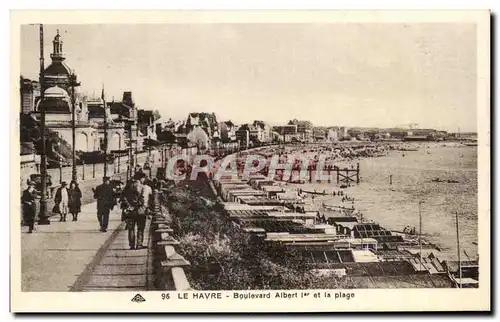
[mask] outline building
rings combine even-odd
[[[273,127],[273,131],[279,134],[279,141],[286,142],[291,142],[299,139],[299,136],[297,130],[297,125],[285,125],[281,126],[277,126]]]
[[[40,95],[40,90],[41,90],[39,82],[28,79],[21,76],[20,79],[20,83],[21,105],[21,113],[25,114],[29,114],[35,111],[35,102],[39,99]]]
[[[104,104],[105,98],[103,92],[101,98],[86,98],[87,103],[88,117],[89,121],[98,129],[98,140],[99,150],[103,151],[105,148],[105,133],[107,130],[107,153],[117,152],[126,150],[126,124],[116,116],[113,119],[110,108],[110,104],[106,103],[106,108],[104,108]]]
[[[73,106],[75,109],[75,151],[91,152],[99,149],[98,140],[98,131],[93,124],[89,123],[86,102],[83,96],[78,91],[77,77],[66,64],[63,49],[63,41],[58,31],[53,41],[53,52],[50,56],[52,60],[51,64],[44,70],[41,90],[45,96],[42,102],[39,98],[35,105],[35,109],[34,114],[39,120],[41,108],[45,109],[46,113],[45,122],[48,129],[57,133],[61,139],[69,143],[72,143],[72,116]]]
[[[296,125],[297,127],[297,138],[299,141],[306,142],[313,142],[313,126],[311,122],[309,121],[302,121],[295,119],[290,121],[289,121],[288,125]]]
[[[216,117],[214,113],[207,113],[201,112],[203,113],[190,113],[187,118],[185,125],[186,134],[190,133],[194,127],[199,127],[205,131],[210,141],[211,140],[220,140],[220,131],[218,122]]]
[[[249,146],[259,142],[259,135],[260,127],[256,126],[252,124],[248,123],[249,124],[244,124],[240,126],[236,132],[236,138],[238,142],[239,142],[241,146]]]
[[[237,128],[235,124],[230,120],[228,121],[222,122],[219,124],[221,140],[224,143],[236,142],[237,141],[236,132]]]
[[[78,88],[77,76],[66,63],[63,48],[63,40],[58,31],[53,41],[53,51],[50,55],[52,62],[44,71],[42,85],[40,89],[44,95],[43,101],[36,94],[36,85],[32,82],[32,95],[35,101],[32,115],[39,121],[41,108],[44,108],[46,112],[45,121],[47,129],[56,133],[63,140],[71,145],[72,141],[72,123],[73,105],[75,109],[75,151],[87,152],[102,151],[104,147],[104,135],[106,127],[108,136],[108,152],[125,149],[128,127],[136,123],[137,115],[132,99],[132,92],[125,92],[122,102],[105,103],[104,90],[100,98],[90,97],[80,92]],[[30,100],[28,82],[25,80],[26,88],[21,90],[26,103],[25,111],[30,109],[28,104]],[[103,122],[106,116],[107,122]]]
[[[329,142],[336,142],[338,141],[340,136],[339,134],[339,130],[336,128],[330,128],[329,130],[328,128],[327,136],[326,140]]]
[[[257,120],[253,122],[253,124],[257,129],[258,133],[257,134],[257,138],[258,142],[263,143],[267,143],[271,141],[271,127],[267,124],[265,122]]]
[[[138,110],[138,115],[137,120],[140,134],[141,132],[145,138],[156,141],[157,139],[156,128],[156,124],[158,124],[160,120],[155,119],[155,113],[151,110]]]
[[[125,144],[123,148],[130,148],[131,145],[132,150],[142,151],[144,138],[139,131],[137,123],[138,117],[138,112],[133,99],[131,91],[123,91],[122,101],[117,101],[107,102],[111,119],[116,123],[123,123],[124,127]],[[108,134],[108,138],[110,138],[109,133]]]

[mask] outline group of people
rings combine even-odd
[[[157,189],[161,187],[161,182],[155,178],[150,181],[141,168],[136,168],[134,176],[128,181],[123,189],[120,185],[116,186],[111,184],[109,177],[103,177],[103,182],[93,190],[93,196],[97,203],[97,219],[99,223],[99,228],[101,232],[107,232],[110,212],[119,204],[122,212],[121,220],[126,222],[130,249],[144,249],[144,231],[148,217],[150,217],[154,207],[153,200],[153,189]],[[81,211],[81,206],[82,192],[79,187],[77,182],[72,181],[68,187],[66,182],[62,182],[54,196],[54,207],[52,211],[59,214],[61,222],[65,222],[68,213],[72,213],[72,221],[78,221],[78,216]],[[24,190],[21,199],[24,224],[29,227],[29,233],[34,232],[34,227],[36,215],[36,200],[39,196],[40,192],[35,189],[35,182],[28,180],[28,188]]]
[[[409,225],[407,226],[403,229],[403,233],[406,233],[410,235],[415,235],[417,234],[416,227],[410,227]]]
[[[131,180],[127,182],[122,191],[117,195],[115,190],[109,185],[109,178],[105,177],[102,185],[98,186],[94,191],[94,196],[97,200],[97,216],[100,226],[101,232],[106,232],[108,227],[109,217],[110,212],[117,203],[118,198],[122,214],[121,219],[126,222],[130,249],[144,249],[144,231],[147,220],[151,215],[154,206],[153,199],[153,189],[158,187],[159,183],[156,179],[150,180],[147,177],[142,171],[137,171],[134,175]]]
[[[81,203],[82,193],[76,181],[71,181],[69,188],[66,182],[62,182],[60,187],[57,190],[54,196],[54,206],[51,212],[60,214],[60,221],[65,223],[68,213],[72,213],[72,221],[78,221],[78,215],[81,211]],[[32,233],[34,230],[34,226],[36,215],[36,200],[41,193],[35,189],[36,183],[30,179],[28,182],[28,188],[23,191],[21,198],[22,211],[24,224],[29,227],[28,233]]]

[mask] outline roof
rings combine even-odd
[[[65,62],[61,61],[53,61],[44,71],[44,76],[61,75],[65,75],[69,76],[71,73],[71,69],[67,66]]]
[[[232,217],[242,218],[263,217],[268,217],[266,212],[265,210],[261,210],[243,209],[239,210],[233,209],[235,210],[227,210],[231,218]]]
[[[336,236],[332,234],[301,234],[279,233],[275,233],[269,232],[266,237],[266,241],[275,241],[287,243],[299,243],[304,242],[323,241],[327,241],[332,242],[332,247],[334,246],[333,242],[336,238]]]
[[[228,121],[222,122],[224,123],[229,127],[234,127],[234,123],[230,120]]]
[[[251,189],[235,189],[233,190],[229,190],[229,193],[234,196],[247,195],[265,195],[265,192],[257,190]]]
[[[248,228],[256,228],[263,229],[266,233],[270,234],[277,233],[288,233],[301,226],[301,224],[295,223],[291,221],[283,221],[255,220],[257,221],[244,222],[244,226],[248,226]]]
[[[50,114],[51,113],[69,113],[70,109],[69,102],[60,98],[53,97],[48,97],[43,100],[38,108],[39,110],[41,107],[46,109],[46,113]]]
[[[357,224],[357,222],[336,222],[338,223],[334,223],[337,225],[348,228],[352,230]]]
[[[270,192],[280,192],[285,190],[282,187],[278,186],[268,185],[270,186],[263,186],[262,189],[263,191]]]
[[[377,243],[377,240],[370,238],[342,238],[337,240],[338,242],[342,242],[352,244],[358,245],[365,244],[372,244]]]
[[[329,221],[337,223],[353,222],[357,222],[357,218],[356,217],[348,216],[343,216],[333,217],[335,216],[329,217],[326,213],[325,216]]]
[[[377,262],[379,261],[376,255],[371,252],[372,251],[366,250],[353,250],[351,251],[355,262]]]
[[[295,125],[287,125],[283,126],[276,126],[272,129],[276,132],[281,135],[292,134],[296,134],[297,132],[297,126]]]
[[[67,92],[62,88],[56,85],[56,86],[51,87],[47,88],[44,92],[44,97],[48,98],[50,97],[54,97],[69,98],[69,96]]]
[[[316,214],[311,213],[307,213],[287,212],[279,212],[275,211],[277,212],[268,212],[267,215],[271,217],[284,218],[298,218],[313,219],[317,217]]]
[[[133,111],[132,113],[133,108],[129,106],[122,102],[107,102],[107,104],[110,109],[110,113],[113,114],[118,114],[122,116],[129,117],[129,118],[133,116]]]
[[[225,210],[229,211],[232,210],[272,210],[276,208],[272,206],[251,206],[243,204],[237,203],[236,203],[227,202],[223,203]]]

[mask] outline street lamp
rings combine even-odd
[[[69,77],[70,87],[71,85],[71,92],[72,114],[72,181],[77,181],[76,155],[76,118],[75,120],[76,113],[75,100],[76,102],[75,91],[75,87],[81,85],[76,81],[76,76],[73,70]]]
[[[45,120],[45,106],[43,105],[44,97],[44,65],[43,42],[43,24],[39,24],[40,50],[40,64],[39,81],[41,90],[40,95],[39,108],[41,113],[40,118],[40,124],[41,140],[42,142],[40,163],[41,181],[42,189],[41,194],[39,214],[39,218],[38,225],[49,225],[50,223],[49,217],[47,214],[47,170],[46,147]]]

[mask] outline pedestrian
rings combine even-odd
[[[153,208],[152,205],[153,201],[152,196],[153,191],[152,188],[152,182],[144,176],[140,179],[140,181],[143,186],[143,192],[144,205],[145,203],[147,217],[150,218],[151,213]]]
[[[34,187],[36,182],[29,180],[27,189],[24,190],[21,199],[22,207],[22,211],[24,224],[29,227],[28,233],[32,233],[34,229],[34,225],[36,213],[36,206],[35,202],[37,194],[37,192]]]
[[[73,181],[70,182],[69,193],[69,211],[72,215],[72,221],[77,221],[78,217],[78,215],[81,211],[81,201],[82,195],[81,191],[77,182],[73,180]]]
[[[140,182],[145,180],[145,177],[137,172],[134,176],[133,181],[124,192],[124,203],[126,206],[127,230],[128,228],[129,245],[131,250],[145,248],[143,245],[144,231],[147,213],[146,209],[147,205],[144,199],[145,194],[144,191],[144,185]]]
[[[115,200],[113,188],[110,184],[110,177],[103,177],[103,183],[94,189],[93,190],[94,194],[94,198],[97,199],[97,216],[99,223],[101,232],[107,232],[108,225],[109,221],[109,215],[110,211],[114,206],[116,201]]]
[[[60,214],[60,222],[64,222],[66,221],[66,217],[68,213],[69,193],[68,191],[67,184],[64,180],[60,186],[57,190],[54,197],[54,201]]]
[[[122,221],[126,221],[128,204],[125,197],[126,197],[126,192],[129,191],[131,184],[132,186],[133,180],[131,179],[126,182],[125,186],[121,192],[120,197],[120,205],[122,212],[121,219]]]

